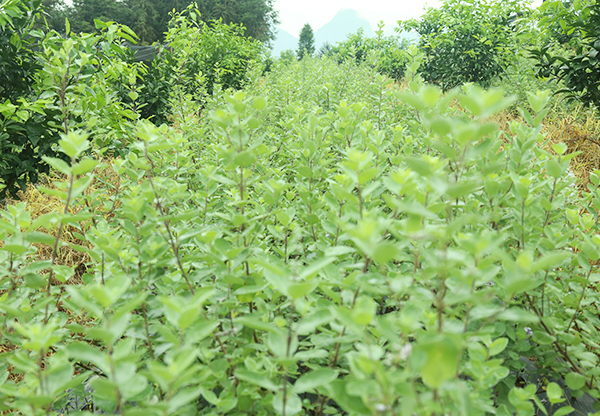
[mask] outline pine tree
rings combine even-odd
[[[300,32],[299,39],[297,55],[298,55],[298,59],[302,59],[305,55],[312,56],[315,51],[314,36],[313,31],[311,26],[307,22],[304,26]]]

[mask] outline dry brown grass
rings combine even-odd
[[[92,220],[73,224],[65,224],[62,231],[61,240],[63,244],[58,250],[55,264],[67,266],[73,269],[75,273],[66,283],[71,284],[78,284],[83,283],[82,276],[87,270],[91,259],[87,253],[77,250],[68,245],[73,245],[91,248],[89,242],[81,238],[93,223]],[[38,186],[29,185],[26,191],[19,194],[20,200],[8,200],[6,204],[15,204],[19,202],[26,202],[32,221],[44,215],[54,212],[64,212],[64,202],[58,197],[42,192]],[[111,160],[107,159],[100,163],[94,172],[95,178],[86,192],[86,195],[95,194],[99,198],[107,200],[118,192],[121,181],[118,175],[112,168]],[[36,248],[35,261],[52,259],[53,247],[45,244],[34,243]],[[46,188],[57,189],[56,183],[66,181],[65,177],[54,172],[45,176],[41,180]],[[80,197],[80,200],[70,206],[68,211],[74,215],[89,207],[89,202]],[[58,225],[50,229],[41,228],[40,231],[56,236],[58,229]],[[113,215],[112,210],[98,214],[108,217]],[[50,284],[57,285],[64,284],[54,279]],[[43,270],[42,274],[47,274],[50,270]]]
[[[578,180],[579,185],[584,188],[588,185],[590,173],[600,168],[600,140],[598,137],[600,130],[600,120],[594,112],[590,111],[585,111],[578,107],[574,113],[546,121],[545,124],[545,131],[550,145],[559,142],[564,142],[568,147],[568,153],[577,152],[582,152],[571,161],[571,168]]]
[[[565,114],[554,111],[544,120],[542,131],[546,138],[546,150],[551,150],[551,145],[562,142],[568,146],[567,153],[582,152],[571,161],[570,167],[577,179],[577,183],[580,189],[586,189],[590,173],[600,168],[600,120],[593,111],[577,107],[573,113]],[[493,121],[497,123],[501,130],[509,134],[510,130],[510,124],[515,121],[524,122],[521,116],[513,112],[505,111],[494,116]]]

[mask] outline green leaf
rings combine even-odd
[[[329,383],[333,381],[337,378],[338,373],[332,369],[326,368],[321,368],[310,372],[303,375],[294,383],[293,390],[294,393],[299,394],[309,391],[321,386]]]
[[[509,342],[508,338],[497,338],[489,347],[489,356],[491,357],[500,353],[505,349]]]
[[[235,323],[239,323],[246,327],[251,329],[270,332],[275,331],[275,327],[271,324],[263,321],[256,317],[253,317],[249,315],[245,315],[247,316],[239,317],[235,318],[234,321]]]
[[[291,283],[288,288],[288,293],[290,297],[294,300],[301,298],[312,292],[318,285],[318,281],[313,281],[309,282]]]
[[[549,400],[552,404],[555,404],[563,402],[565,400],[561,397],[563,396],[563,391],[561,387],[556,383],[552,382],[547,385],[546,390],[547,395]]]
[[[536,272],[542,270],[547,271],[558,267],[564,264],[566,260],[572,258],[572,253],[565,251],[557,251],[548,253],[543,256],[532,265],[531,270],[532,272]]]
[[[394,259],[398,254],[399,250],[395,244],[391,243],[387,243],[379,243],[375,249],[373,255],[373,260],[377,263],[386,263]]]
[[[83,175],[91,171],[96,167],[98,162],[96,160],[89,158],[82,158],[78,163],[73,166],[73,174],[77,176],[78,175]]]
[[[446,381],[455,377],[461,354],[461,349],[458,340],[454,337],[444,334],[435,337],[426,342],[418,343],[415,347],[415,351],[421,351],[426,353],[426,361],[424,365],[421,369],[421,373],[424,383],[431,388],[438,388]]]
[[[234,162],[237,166],[246,167],[253,165],[257,160],[257,158],[252,152],[248,151],[242,151],[235,156],[234,161]]]
[[[63,160],[61,159],[43,156],[42,159],[52,167],[58,171],[66,175],[70,175],[71,171],[71,169],[67,163]]]
[[[361,296],[357,301],[352,311],[352,320],[357,324],[363,326],[367,326],[372,322],[376,315],[377,305],[373,299],[366,296]]]
[[[108,363],[108,358],[101,352],[88,344],[76,341],[70,344],[66,348],[67,354],[72,358],[78,361],[85,363],[91,363],[98,367],[106,372],[110,371],[110,367]]]
[[[562,142],[558,143],[556,143],[552,145],[552,149],[559,155],[563,155],[568,149],[568,148],[566,144]]]
[[[268,332],[266,339],[266,344],[269,349],[276,357],[280,358],[291,357],[295,352],[294,341],[290,340],[289,350],[288,347],[288,335],[283,333],[279,331]]]
[[[573,390],[578,390],[582,388],[585,384],[587,380],[587,378],[583,375],[579,374],[579,373],[572,372],[568,374],[567,374],[565,378],[565,379],[567,386]]]
[[[295,394],[288,392],[285,403],[285,408],[284,410],[283,392],[278,392],[273,398],[272,405],[277,414],[286,415],[292,415],[300,413],[302,410],[302,403],[299,397]]]
[[[565,406],[558,409],[551,414],[554,416],[564,416],[569,415],[573,413],[575,413],[575,409],[573,407],[569,406]]]
[[[252,371],[244,370],[235,370],[235,377],[242,381],[248,382],[259,386],[265,389],[275,392],[279,391],[279,386],[273,383],[270,377],[264,374],[260,374]]]
[[[562,168],[559,162],[556,160],[552,158],[546,161],[546,169],[549,175],[554,178],[560,178],[562,175]]]
[[[266,99],[262,97],[256,97],[253,101],[252,107],[253,105],[254,109],[261,111],[262,109],[263,111],[267,104],[267,103]]]
[[[410,157],[405,160],[405,162],[409,168],[417,173],[422,176],[427,177],[431,175],[432,171],[430,165],[427,161],[422,158]]]
[[[54,277],[61,282],[64,283],[71,278],[74,274],[74,270],[72,267],[61,265],[55,265],[51,267],[54,272]]]
[[[27,234],[25,238],[27,242],[36,243],[41,243],[52,246],[55,242],[56,241],[56,237],[47,234],[42,232],[32,232]]]
[[[331,395],[334,401],[344,410],[350,414],[367,415],[371,415],[374,413],[368,408],[367,408],[360,397],[352,396],[347,393],[347,381],[342,379],[338,379],[330,383]]]
[[[554,343],[555,339],[556,338],[540,330],[536,331],[534,331],[533,336],[533,340],[537,343],[543,345],[550,345]]]

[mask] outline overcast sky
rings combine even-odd
[[[279,10],[279,15],[281,22],[279,27],[297,37],[303,25],[308,22],[315,31],[325,24],[329,22],[340,9],[347,8],[356,10],[369,21],[373,29],[377,30],[377,23],[382,20],[386,23],[386,32],[390,32],[396,25],[396,21],[420,17],[426,4],[430,7],[435,7],[441,4],[441,0],[275,0],[275,8]],[[540,0],[533,3],[542,3]]]

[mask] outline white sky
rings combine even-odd
[[[441,4],[441,0],[276,0],[274,4],[279,11],[279,16],[281,23],[279,27],[297,37],[303,25],[308,22],[315,31],[331,20],[338,11],[344,8],[354,9],[369,21],[374,31],[377,29],[377,22],[384,20],[388,34],[396,25],[398,20],[403,20],[420,17],[426,4],[430,7],[436,7]],[[534,5],[541,4],[541,0],[535,0]]]

